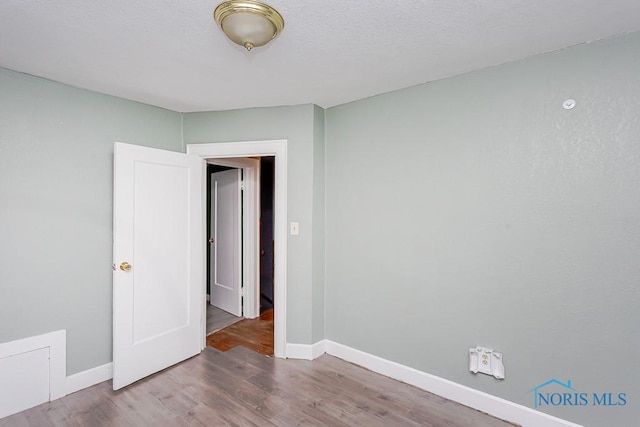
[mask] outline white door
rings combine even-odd
[[[201,352],[201,324],[204,306],[203,299],[205,249],[201,193],[204,177],[204,160],[195,156],[115,142],[114,151],[114,270],[113,297],[113,389],[116,390]]]
[[[211,213],[212,217],[211,230],[212,235],[209,241],[211,246],[210,300],[211,304],[236,316],[242,316],[242,298],[241,289],[242,285],[241,268],[242,251],[241,238],[241,169],[235,169],[211,174]]]

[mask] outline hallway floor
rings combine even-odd
[[[211,305],[207,302],[207,325],[206,329],[207,333],[207,336],[214,332],[216,332],[242,320],[244,318],[235,316],[215,306]]]
[[[207,345],[221,351],[225,352],[238,346],[242,346],[261,354],[271,357],[274,353],[273,324],[273,309],[265,311],[260,317],[253,319],[244,319],[208,336],[207,337]]]

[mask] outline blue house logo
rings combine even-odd
[[[554,378],[529,390],[529,393],[534,392],[534,408],[538,408],[539,405],[548,405],[559,406],[564,399],[566,394],[567,395],[571,396],[572,392],[578,394],[571,384],[571,379],[564,383]],[[565,393],[545,393],[541,390],[553,384],[557,384],[562,388],[566,389]],[[554,404],[554,398],[559,403]]]
[[[554,378],[529,390],[528,393],[534,393],[534,408],[536,409],[541,406],[550,406],[554,407],[561,406],[574,406],[578,407],[585,406],[623,406],[627,404],[627,400],[626,393],[590,393],[577,391],[572,385],[571,380],[567,380],[565,383]]]

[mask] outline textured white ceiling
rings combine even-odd
[[[327,107],[585,42],[640,29],[640,0],[272,0],[267,2],[279,10],[285,19],[284,33],[270,45],[247,52],[227,40],[212,20],[212,13],[219,1],[190,0],[0,0],[0,66],[100,92],[184,112],[312,103]]]

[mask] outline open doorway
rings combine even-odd
[[[287,188],[286,181],[287,159],[287,144],[285,140],[227,143],[191,144],[187,146],[187,153],[196,155],[212,163],[242,168],[245,174],[245,190],[242,200],[247,200],[255,206],[259,205],[259,193],[255,190],[259,183],[259,167],[255,166],[256,158],[273,156],[273,246],[273,313],[274,353],[275,357],[285,357],[286,347],[286,281],[287,259]],[[255,222],[248,217],[251,209],[245,211],[243,221],[245,234],[242,239],[247,256],[243,256],[243,279],[246,284],[256,283],[244,291],[243,302],[243,310],[252,318],[259,317],[261,296],[258,287],[260,271],[259,264],[261,251],[258,245],[259,225],[257,214]],[[202,327],[202,348],[206,347],[206,316],[203,316]],[[202,306],[206,309],[206,286],[203,282],[202,297]],[[206,223],[206,212],[203,212],[203,227]],[[203,190],[203,203],[207,193]],[[207,176],[203,176],[203,185]]]
[[[238,295],[240,299],[234,302],[234,280],[242,285],[242,234],[244,209],[242,201],[243,182],[242,169],[214,164],[207,164],[207,234],[208,238],[207,253],[207,345],[224,352],[240,345],[267,356],[273,356],[274,260],[274,184],[275,172],[273,155],[259,158],[259,247],[260,251],[258,292],[259,296],[259,316],[255,319],[248,320],[242,310],[242,292]]]
[[[260,274],[260,311],[261,315],[274,307],[274,237],[274,198],[275,158],[271,156],[267,157],[261,157],[260,162]]]

